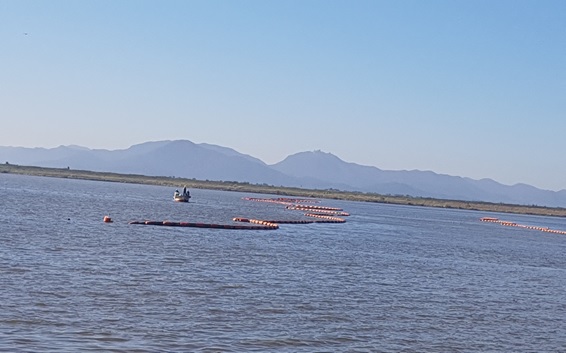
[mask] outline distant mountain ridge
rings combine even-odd
[[[566,207],[566,190],[556,191],[542,190],[526,184],[504,185],[490,179],[475,180],[470,178],[440,174],[429,171],[390,171],[343,161],[333,154],[320,151],[300,152],[289,156],[279,163],[269,165],[252,156],[240,153],[233,149],[205,143],[197,144],[187,140],[143,142],[122,150],[91,149],[79,146],[60,146],[52,149],[15,147],[0,147],[0,160],[13,164],[76,169],[157,176],[171,176],[204,180],[234,181],[261,184],[319,189],[331,189],[446,199],[547,206],[552,207]]]

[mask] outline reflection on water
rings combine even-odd
[[[174,203],[171,188],[151,186],[5,175],[0,175],[0,199],[2,203],[0,247],[0,351],[56,352],[99,351],[130,352],[182,351],[203,352],[359,352],[394,351],[423,352],[483,351],[521,352],[563,351],[566,344],[566,330],[562,315],[566,306],[566,237],[521,229],[494,226],[478,221],[482,213],[326,200],[323,205],[341,207],[352,214],[345,224],[283,225],[276,231],[257,231],[139,226],[127,224],[131,220],[147,219],[230,224],[235,216],[263,219],[301,219],[301,213],[276,205],[241,200],[245,196],[265,196],[191,189],[191,203]],[[566,230],[565,219],[514,215],[494,216],[504,219]],[[110,215],[115,223],[102,223],[103,216]]]

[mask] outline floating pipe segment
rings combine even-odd
[[[161,226],[183,227],[204,228],[228,229],[249,230],[274,230],[280,227],[276,224],[264,224],[261,226],[246,226],[234,225],[218,224],[200,223],[180,222],[166,221],[132,221],[128,224],[148,225]],[[249,222],[252,223],[257,223],[255,222]]]
[[[350,216],[340,208],[298,204],[298,202],[305,203],[314,203],[320,201],[308,199],[276,198],[271,199],[246,197],[245,200],[275,203],[285,205],[287,209],[296,210],[311,211],[303,215],[310,217],[317,218],[316,220],[262,220],[239,217],[232,218],[234,222],[242,222],[246,223],[257,224],[257,226],[247,226],[203,223],[177,222],[167,220],[163,221],[154,221],[150,220],[138,221],[132,221],[128,224],[161,226],[207,228],[250,230],[275,230],[279,228],[279,224],[299,224],[322,223],[345,223],[345,220],[335,216]]]
[[[545,232],[557,234],[561,234],[566,235],[566,231],[549,229],[548,227],[543,227],[524,225],[518,224],[514,222],[505,221],[497,219],[498,218],[488,217],[484,217],[479,219],[481,220],[479,221],[487,222],[496,223],[500,224],[504,226],[509,226],[522,228],[542,231]]]

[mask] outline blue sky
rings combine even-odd
[[[56,1],[0,0],[0,146],[49,147],[74,144],[92,148],[121,149],[147,141],[184,139],[230,147],[273,164],[296,152],[319,150],[333,153],[345,161],[392,170],[427,170],[477,179],[490,178],[505,184],[525,183],[551,190],[566,189],[566,1],[477,0],[383,1],[137,1]]]

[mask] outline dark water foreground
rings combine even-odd
[[[274,231],[257,231],[139,226],[127,224],[129,220],[148,219],[231,224],[233,217],[302,219],[302,214],[280,206],[243,200],[242,196],[267,196],[192,189],[192,204],[172,202],[173,189],[164,187],[5,175],[0,175],[0,351],[5,352],[478,352],[566,352],[566,236],[495,225],[478,221],[484,215],[521,223],[566,230],[566,219],[323,200],[322,205],[341,207],[352,214],[345,224],[287,224]],[[102,223],[104,215],[110,215],[115,223]]]

